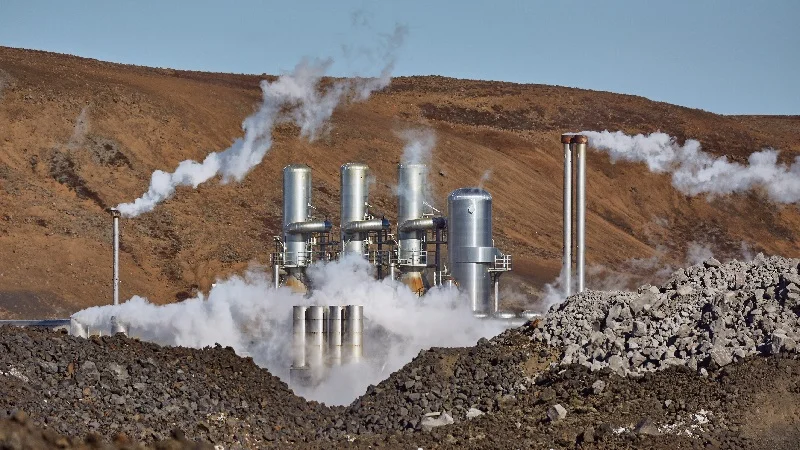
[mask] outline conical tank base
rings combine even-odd
[[[401,282],[407,286],[408,286],[411,291],[420,296],[421,296],[427,291],[428,287],[423,276],[421,272],[413,271],[402,274]]]
[[[303,294],[308,292],[307,286],[299,279],[293,274],[289,274],[286,278],[285,282],[285,286],[289,287],[293,292],[297,293],[301,293]]]

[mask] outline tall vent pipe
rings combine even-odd
[[[112,238],[113,258],[113,274],[112,278],[113,292],[113,305],[119,305],[119,226],[120,212],[116,209],[112,208],[110,211],[112,216],[113,226]]]
[[[346,163],[341,166],[341,209],[340,220],[342,253],[357,253],[365,256],[367,249],[367,243],[370,232],[380,232],[390,227],[388,220],[370,217],[368,211],[368,183],[369,169],[366,164],[358,163]]]
[[[586,173],[586,150],[588,139],[585,135],[578,135],[562,134],[561,139],[564,152],[564,181],[563,204],[563,262],[562,271],[564,275],[565,292],[566,296],[572,295],[572,270],[573,264],[572,251],[573,247],[572,234],[573,215],[572,206],[573,192],[572,188],[573,180],[572,174],[573,158],[577,163],[577,171],[575,179],[575,226],[576,256],[575,261],[577,284],[577,293],[585,291],[585,251]]]
[[[581,135],[576,135],[573,140],[577,156],[577,185],[576,204],[577,248],[577,266],[578,292],[583,292],[585,288],[585,220],[586,204],[585,200],[586,196],[586,149],[588,141],[588,137]]]
[[[273,281],[276,289],[280,284],[281,268],[286,272],[285,284],[298,292],[303,292],[307,291],[305,276],[305,270],[314,260],[312,249],[315,234],[324,234],[330,231],[332,224],[326,220],[314,220],[312,212],[313,208],[311,203],[312,187],[311,168],[304,164],[289,164],[283,170],[283,199],[282,248],[278,258],[273,258]]]
[[[561,272],[564,277],[564,296],[569,297],[572,293],[572,150],[569,145],[572,141],[572,134],[561,134],[561,142],[564,146],[564,258],[561,264]]]

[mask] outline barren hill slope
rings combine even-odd
[[[312,143],[298,138],[298,130],[288,126],[276,129],[274,146],[263,162],[242,183],[222,185],[213,180],[196,190],[183,189],[153,212],[122,223],[122,298],[140,294],[158,302],[174,301],[208,288],[215,278],[243,270],[253,262],[267,263],[280,222],[280,173],[286,163],[307,163],[314,169],[314,201],[320,213],[338,222],[339,165],[350,160],[368,162],[377,178],[371,196],[376,209],[391,218],[396,214],[392,191],[403,143],[394,132],[411,127],[427,126],[437,133],[432,181],[441,205],[453,188],[477,184],[486,170],[493,170],[485,185],[495,199],[495,238],[498,247],[514,255],[517,289],[530,291],[556,276],[560,265],[562,156],[558,136],[565,131],[617,129],[629,133],[663,131],[682,139],[697,138],[709,152],[742,161],[752,152],[769,146],[781,149],[783,159],[800,153],[800,117],[722,116],[631,96],[551,86],[460,80],[438,77],[411,77],[394,79],[390,87],[364,102],[340,108],[333,116],[331,132]],[[63,55],[0,47],[0,317],[39,317],[65,314],[88,305],[109,303],[110,295],[110,220],[104,209],[143,194],[153,169],[172,170],[183,159],[202,159],[208,152],[227,148],[241,133],[240,124],[259,104],[258,76],[188,72],[121,65]],[[611,164],[605,155],[591,152],[588,176],[588,263],[623,273],[683,261],[691,241],[724,256],[740,256],[743,242],[753,250],[793,257],[800,255],[800,216],[796,205],[777,206],[758,193],[712,199],[686,197],[672,188],[668,176],[649,174],[642,164]],[[656,256],[660,257],[645,264],[633,259]]]

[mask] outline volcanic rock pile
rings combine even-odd
[[[556,360],[556,352],[546,346],[532,342],[529,337],[515,330],[510,330],[490,340],[481,339],[474,348],[452,349],[436,348],[421,352],[412,362],[377,385],[368,387],[366,394],[354,401],[346,410],[347,420],[338,420],[334,427],[342,433],[356,433],[413,430],[429,430],[434,427],[478,417],[488,412],[500,411],[516,404],[516,395],[527,391],[533,384],[533,377]]]
[[[678,271],[669,281],[660,287],[642,286],[638,293],[589,291],[572,297],[549,312],[545,319],[538,323],[533,339],[564,348],[560,364],[580,364],[594,371],[607,367],[620,375],[639,374],[676,366],[685,366],[704,374],[710,369],[722,367],[751,355],[800,351],[800,277],[798,273],[799,260],[759,255],[752,263],[732,262],[723,264],[712,258],[701,264]]]
[[[570,298],[543,318],[466,348],[435,348],[421,352],[414,360],[346,407],[330,407],[296,397],[285,383],[228,348],[187,349],[157,346],[121,336],[85,339],[49,331],[0,327],[0,448],[133,448],[137,441],[160,448],[196,448],[193,441],[221,448],[282,448],[292,445],[302,448],[607,448],[740,448],[795,449],[800,436],[800,392],[798,260],[758,257],[753,263],[720,263],[714,260],[681,271],[661,287],[642,286],[638,293],[587,292]]]
[[[166,439],[176,429],[191,435],[194,439],[231,446],[258,447],[271,442],[290,442],[314,437],[314,424],[332,411],[326,406],[296,397],[284,382],[254,364],[251,359],[238,357],[231,348],[218,347],[202,349],[166,348],[118,336],[86,339],[46,331],[0,327],[0,380],[3,390],[0,400],[0,412],[26,411],[32,420],[66,436],[83,436],[91,432],[111,437],[121,433],[137,441],[152,442]]]

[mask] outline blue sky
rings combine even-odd
[[[370,61],[343,57],[342,45],[358,48],[374,42],[379,33],[390,33],[397,23],[408,26],[408,37],[398,53],[395,75],[437,74],[456,77],[559,85],[640,95],[656,100],[727,114],[800,114],[800,1],[796,0],[548,1],[350,1],[206,1],[96,0],[76,1],[0,0],[0,45],[47,50],[124,63],[208,71],[275,74],[291,69],[302,56],[334,57],[333,75],[368,74]]]

